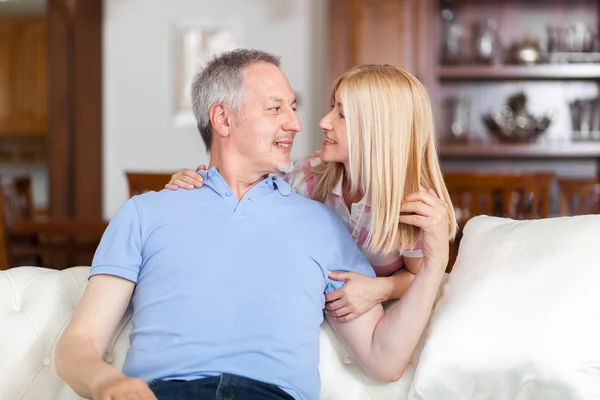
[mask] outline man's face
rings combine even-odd
[[[261,63],[245,68],[242,74],[243,78],[241,106],[237,123],[232,125],[231,134],[237,152],[248,160],[252,168],[264,173],[273,173],[278,171],[287,172],[291,169],[292,163],[290,155],[294,138],[297,132],[302,129],[296,113],[296,103],[295,96],[286,77],[279,68],[271,64]]]

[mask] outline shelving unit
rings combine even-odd
[[[557,158],[584,158],[600,160],[600,142],[545,142],[529,144],[506,144],[493,146],[485,143],[468,143],[464,144],[448,143],[441,142],[439,146],[439,154],[445,158],[473,159],[508,158],[530,159]]]
[[[540,63],[527,65],[510,63],[505,52],[498,66],[498,59],[494,65],[477,64],[470,60],[472,56],[458,59],[459,64],[443,64],[440,54],[435,54],[437,67],[430,78],[430,90],[437,96],[438,124],[440,142],[439,151],[441,158],[473,162],[474,167],[484,159],[496,160],[514,158],[547,164],[553,160],[578,159],[595,160],[600,171],[600,142],[572,141],[572,134],[566,133],[572,128],[569,102],[583,98],[590,98],[592,93],[600,94],[600,62],[550,63],[559,60],[594,61],[600,58],[598,53],[549,53],[546,45],[548,26],[566,27],[576,21],[595,27],[599,27],[600,0],[556,0],[548,1],[526,0],[454,0],[455,18],[471,36],[477,33],[470,30],[474,23],[492,17],[498,20],[500,40],[505,51],[514,40],[520,39],[531,32],[540,39],[541,48]],[[528,98],[528,108],[538,115],[546,111],[554,111],[557,117],[539,142],[516,144],[498,143],[482,122],[482,116],[505,105],[508,96],[514,94],[518,90],[524,90]],[[459,144],[451,138],[448,111],[444,102],[449,97],[472,96],[469,130],[472,142]],[[444,0],[433,0],[436,7],[433,11],[438,24],[442,22],[441,11]],[[440,35],[434,48],[441,48],[441,43],[446,37]],[[474,40],[472,36],[468,40],[469,45]],[[440,25],[437,32],[443,32]]]
[[[472,65],[446,66],[441,66],[439,72],[439,79],[443,81],[462,81],[485,80],[499,80],[503,79],[508,80],[600,80],[600,64],[590,64],[550,64],[528,65],[502,65],[498,66]]]

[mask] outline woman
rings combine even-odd
[[[332,279],[347,282],[342,288],[326,295],[326,312],[342,321],[350,321],[365,313],[378,303],[399,298],[406,292],[419,268],[423,257],[422,235],[417,227],[402,222],[401,209],[403,201],[409,194],[427,189],[444,203],[449,217],[448,230],[450,238],[455,235],[457,226],[450,198],[444,183],[437,156],[432,111],[426,90],[416,78],[402,69],[388,65],[364,65],[349,70],[336,80],[331,95],[331,111],[319,122],[325,136],[322,150],[306,157],[285,178],[295,191],[304,196],[324,203],[346,221],[354,239],[372,265],[378,278],[372,278],[354,273],[329,273]],[[172,177],[166,188],[171,189],[200,187],[203,179],[191,169],[182,169]],[[448,251],[446,242],[446,249],[426,249],[430,252]]]

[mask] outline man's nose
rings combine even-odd
[[[284,130],[289,131],[300,132],[301,130],[301,124],[299,119],[296,113],[292,110],[290,110],[289,117],[285,120]]]

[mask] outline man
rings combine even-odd
[[[268,175],[291,168],[290,150],[295,136],[301,127],[295,112],[295,96],[275,57],[259,51],[239,50],[215,58],[195,79],[192,88],[193,106],[199,129],[211,157],[209,171],[203,171],[204,186],[198,190],[150,193],[130,199],[113,218],[94,257],[89,283],[67,329],[58,343],[56,365],[58,373],[78,394],[98,400],[137,399],[317,399],[319,394],[318,343],[325,293],[339,288],[341,284],[328,278],[328,271],[352,271],[374,276],[372,269],[353,242],[345,224],[324,205],[296,195],[282,179]],[[412,198],[428,206],[428,214],[402,218],[424,230],[424,263],[406,295],[386,316],[379,305],[353,322],[343,323],[329,320],[341,340],[367,373],[384,382],[400,379],[427,321],[447,260],[447,253],[434,260],[427,250],[448,241],[445,207],[432,196],[423,191]],[[101,360],[108,342],[131,300],[133,308],[131,344],[122,373]],[[405,210],[419,213],[418,207]]]

